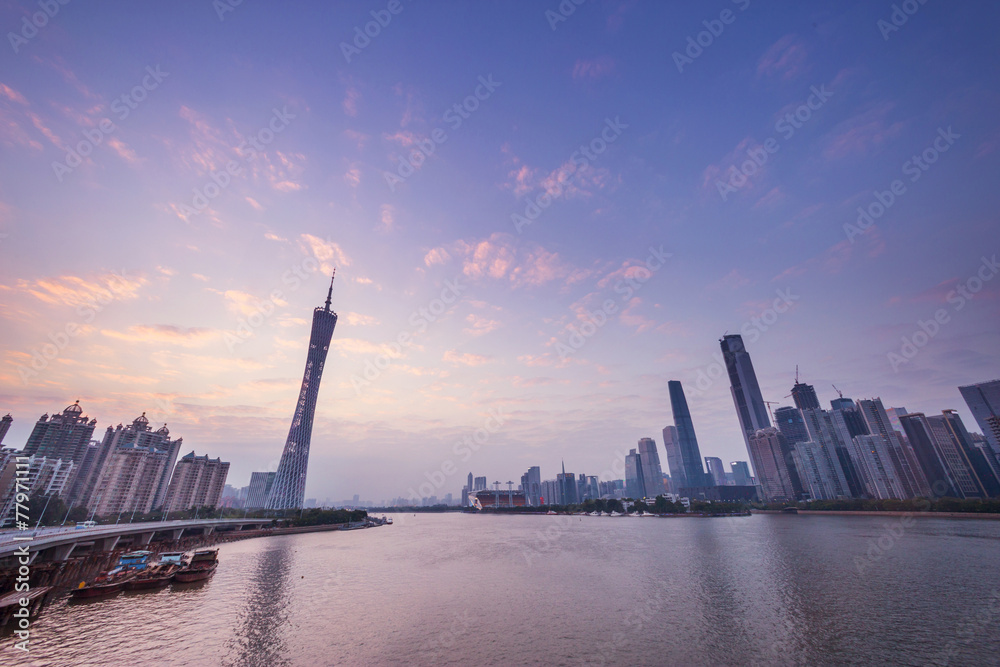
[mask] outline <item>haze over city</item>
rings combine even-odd
[[[851,1],[820,9],[786,2],[779,9],[743,0],[712,7],[594,1],[554,20],[533,4],[490,3],[471,6],[407,3],[367,42],[355,34],[381,7],[298,3],[277,11],[249,2],[221,11],[210,2],[121,8],[70,3],[33,35],[2,53],[0,121],[0,409],[15,418],[4,445],[22,444],[37,418],[78,400],[100,431],[145,414],[197,451],[230,461],[229,483],[244,485],[251,471],[276,469],[295,403],[313,308],[322,304],[334,269],[333,305],[340,315],[319,394],[306,493],[308,497],[386,499],[403,494],[451,458],[460,468],[440,491],[458,493],[467,471],[515,481],[529,465],[600,473],[644,436],[655,438],[671,420],[666,381],[683,381],[703,454],[728,461],[748,458],[718,348],[723,333],[743,333],[766,400],[787,406],[796,368],[827,405],[837,392],[931,414],[951,407],[975,425],[956,387],[995,378],[998,365],[997,176],[1000,139],[993,5],[927,3],[894,31],[879,27],[891,6]],[[482,426],[493,410],[505,421],[466,462],[453,451],[455,443]],[[16,27],[33,9],[5,2],[0,22]],[[706,29],[718,34],[695,50],[688,40]]]

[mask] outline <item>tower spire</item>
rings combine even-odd
[[[331,281],[329,289],[327,298],[325,302],[325,313],[330,311],[332,295],[332,289],[335,276],[335,268],[331,277]]]

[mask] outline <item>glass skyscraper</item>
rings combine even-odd
[[[301,509],[304,502],[306,477],[314,416],[319,387],[330,343],[337,321],[337,314],[330,309],[333,283],[332,278],[324,308],[315,308],[307,358],[298,401],[286,442],[272,487],[267,499],[266,509]]]
[[[725,335],[720,342],[725,363],[731,383],[731,390],[745,441],[749,450],[749,441],[758,430],[771,426],[770,421],[750,357],[746,350],[741,335]],[[755,467],[757,461],[752,461]]]
[[[967,404],[983,434],[996,453],[1000,453],[1000,379],[971,385],[958,387],[960,392]]]
[[[638,452],[641,457],[641,466],[644,488],[647,497],[654,498],[665,493],[661,466],[655,442],[652,438],[641,438],[638,443]]]
[[[755,441],[756,432],[771,427],[767,409],[762,396],[752,363],[741,336],[737,334],[724,336],[720,341],[723,356],[731,384],[731,391],[745,442],[755,474],[762,487],[768,471],[777,465],[782,467],[781,478],[788,479],[788,467],[794,465],[789,457],[779,456],[777,463],[773,462],[774,457],[771,448],[773,438],[767,437]],[[758,449],[758,445],[767,448],[767,452]],[[778,484],[771,484],[777,494]]]
[[[678,439],[677,445],[679,452],[683,478],[675,484],[675,488],[709,486],[713,485],[705,473],[693,423],[682,386],[679,381],[673,380],[668,382],[668,387],[672,411]],[[671,466],[671,474],[672,480],[677,475]]]
[[[813,386],[798,382],[797,377],[791,391],[791,395],[797,408],[801,410],[819,408],[820,404],[817,395]]]
[[[809,440],[809,434],[800,411],[798,408],[787,406],[778,408],[774,413],[775,425],[782,433],[791,444],[801,442],[805,442]]]

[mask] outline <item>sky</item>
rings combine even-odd
[[[827,405],[838,393],[931,414],[957,408],[970,430],[978,430],[956,387],[1000,377],[999,279],[1000,61],[994,34],[1000,11],[996,3],[904,3],[910,14],[888,2],[766,3],[756,0],[672,3],[608,0],[521,2],[246,2],[51,3],[0,1],[0,411],[15,418],[4,445],[21,448],[37,418],[78,400],[101,432],[143,414],[185,439],[182,449],[231,461],[229,484],[245,486],[252,471],[276,469],[297,397],[313,308],[322,305],[334,267],[333,309],[340,313],[317,404],[306,497],[379,501],[420,491],[458,495],[469,471],[506,483],[536,464],[550,480],[564,460],[567,471],[610,477],[640,437],[655,437],[665,466],[661,430],[672,422],[666,382],[683,382],[703,456],[748,460],[718,348],[722,334],[742,332],[766,400],[787,406],[796,370]]]

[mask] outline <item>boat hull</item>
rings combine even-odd
[[[190,583],[205,580],[213,576],[219,564],[215,563],[210,566],[211,567],[194,569],[187,569],[181,570],[174,574],[174,581],[178,583]]]
[[[90,598],[104,597],[116,594],[123,590],[127,582],[123,581],[111,583],[88,586],[81,588],[74,589],[72,593],[74,597],[83,599]]]
[[[171,574],[158,577],[132,580],[125,585],[126,590],[146,590],[162,588],[170,584],[174,578],[175,574]]]

